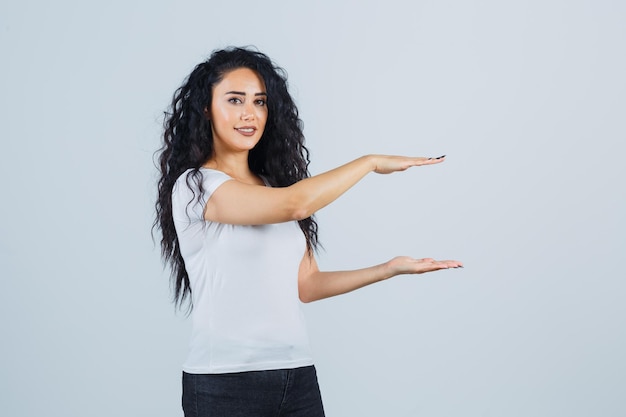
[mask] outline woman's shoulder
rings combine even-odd
[[[199,193],[211,195],[221,184],[233,178],[223,172],[218,170],[201,167],[197,170],[190,168],[183,172],[177,179],[173,190],[174,194],[182,194],[186,196],[190,192],[195,195],[198,191]]]
[[[220,177],[224,177],[231,178],[229,175],[222,171],[213,168],[201,167],[199,169],[200,172],[209,176]]]
[[[222,179],[232,179],[229,175],[221,171],[215,169],[209,168],[201,167],[197,170],[197,174],[193,174],[194,171],[196,171],[193,167],[186,170],[178,177],[176,181],[177,185],[180,185],[182,183],[186,183],[190,186],[193,186],[193,183],[201,182],[203,184],[208,181],[210,182]]]

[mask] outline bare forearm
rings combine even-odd
[[[240,181],[227,181],[212,194],[205,208],[204,216],[206,220],[229,224],[268,224],[308,218],[318,210],[333,202],[370,172],[385,174],[405,170],[413,166],[428,165],[442,162],[443,158],[405,157],[401,156],[367,155],[332,170],[300,181],[288,187],[273,188],[247,184]]]
[[[320,272],[314,257],[307,254],[301,263],[298,281],[300,299],[304,302],[310,302],[349,292],[380,281],[402,274],[420,274],[453,268],[462,268],[464,264],[455,260],[436,260],[432,258],[425,258],[417,259],[406,256],[398,256],[382,264],[362,269],[348,271]]]
[[[343,194],[358,182],[365,176],[376,168],[374,156],[364,156],[339,167],[318,175],[303,180],[296,183],[291,186],[291,196],[296,202],[294,205],[298,207],[298,211],[295,216],[300,219],[307,218],[320,209],[331,203]]]
[[[346,293],[383,280],[394,276],[387,263],[370,267],[356,270],[327,272],[317,271],[311,274],[305,279],[301,281],[299,286],[300,298],[303,302],[310,302]]]

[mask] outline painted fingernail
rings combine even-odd
[[[441,156],[434,159],[441,159],[445,157],[447,155],[443,155]]]
[[[429,158],[428,159],[428,160],[432,160],[434,158],[431,157]]]

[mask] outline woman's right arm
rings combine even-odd
[[[317,211],[334,201],[370,172],[385,174],[405,170],[414,166],[428,165],[444,162],[443,157],[438,158],[368,155],[326,172],[300,181],[290,186],[277,188],[246,184],[235,180],[225,182],[212,195],[205,208],[204,217],[208,220],[228,224],[268,224],[308,218]]]

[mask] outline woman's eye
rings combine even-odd
[[[260,106],[265,106],[266,104],[266,100],[263,99],[259,99],[255,101],[256,104]]]
[[[233,104],[240,104],[242,103],[241,99],[240,99],[236,97],[231,97],[233,98],[228,99],[229,102]]]

